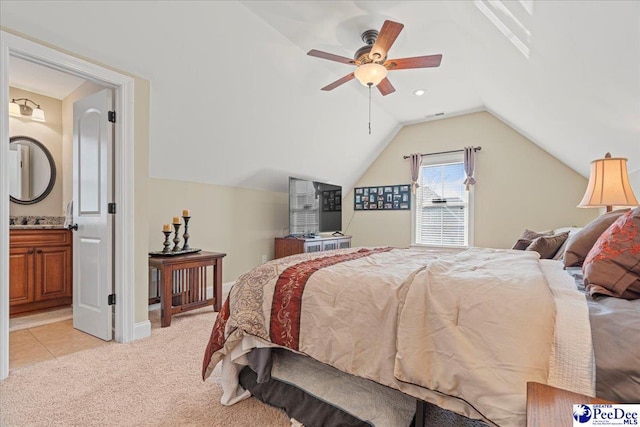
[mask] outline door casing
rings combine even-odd
[[[128,342],[139,337],[135,337],[135,298],[134,207],[134,79],[130,77],[23,38],[5,31],[0,31],[0,381],[9,375],[9,186],[7,165],[9,153],[9,116],[8,112],[9,74],[8,65],[11,57],[16,57],[68,73],[113,89],[118,122],[114,130],[115,157],[114,162],[114,201],[117,207],[117,215],[115,219],[114,264],[114,278],[117,301],[115,308],[115,341],[120,342]]]

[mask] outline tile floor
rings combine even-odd
[[[83,350],[89,349],[105,345],[109,345],[113,342],[106,342],[73,328],[73,319],[11,332],[10,337],[9,352],[10,370],[30,365]]]

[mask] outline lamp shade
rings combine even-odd
[[[639,202],[634,195],[628,179],[627,166],[627,158],[612,158],[608,152],[604,159],[598,159],[591,162],[590,175],[587,188],[583,198],[578,207],[584,208],[597,207],[606,207],[609,212],[612,206],[638,206]]]
[[[388,71],[383,65],[375,63],[368,63],[359,66],[354,72],[355,77],[365,86],[371,85],[376,86],[388,75]]]
[[[20,105],[13,101],[9,103],[9,114],[12,116],[19,116],[21,115],[20,110]]]
[[[43,122],[47,121],[45,119],[44,111],[43,110],[39,108],[38,108],[33,109],[33,110],[31,118],[34,121]]]

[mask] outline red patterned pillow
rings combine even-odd
[[[640,299],[640,207],[619,217],[598,239],[588,254],[583,265],[583,272],[586,288],[590,294],[601,294],[628,299]]]

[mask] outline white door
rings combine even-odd
[[[108,121],[108,112],[113,109],[111,89],[105,89],[74,103],[73,121],[74,125],[73,150],[73,221],[77,228],[73,233],[73,326],[78,329],[107,341],[112,339],[112,310],[107,298],[113,291],[113,215],[108,213],[108,203],[113,202],[113,124]]]

